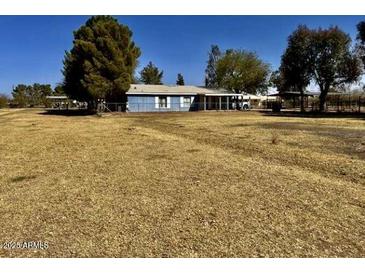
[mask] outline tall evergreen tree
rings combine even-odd
[[[184,86],[185,85],[183,75],[180,73],[178,73],[177,78],[176,85]]]
[[[66,94],[75,99],[82,101],[89,101],[92,106],[97,99],[104,98],[111,101],[126,102],[127,98],[126,93],[129,89],[133,78],[133,74],[137,64],[137,59],[140,55],[140,50],[132,40],[132,32],[127,26],[119,24],[117,20],[111,16],[92,16],[84,25],[74,32],[73,48],[65,54],[63,73],[64,77],[63,87]]]
[[[205,72],[205,86],[208,88],[216,88],[218,87],[217,76],[217,63],[221,56],[222,55],[218,45],[212,45],[210,50],[208,54],[208,58],[207,65]]]
[[[155,85],[162,85],[163,70],[160,71],[152,62],[149,62],[140,72],[140,81],[144,83],[144,84]]]

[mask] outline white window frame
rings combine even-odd
[[[169,109],[171,104],[171,101],[170,96],[162,95],[158,95],[160,96],[155,96],[155,108],[162,109]],[[166,106],[161,106],[160,98],[162,97],[166,97]]]
[[[194,100],[194,96],[181,96],[180,99],[180,107],[183,108],[190,108],[193,103]],[[189,98],[189,105],[185,104],[185,101],[184,103],[185,98]]]
[[[171,105],[171,97],[169,96],[167,96],[167,109],[170,109]]]
[[[189,96],[184,96],[183,99],[183,106],[186,107],[190,107],[191,103],[191,97]]]

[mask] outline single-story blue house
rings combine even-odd
[[[126,109],[129,112],[161,112],[184,111],[215,110],[230,110],[237,109],[237,106],[244,107],[246,102],[258,96],[233,93],[223,89],[212,89],[196,86],[178,86],[156,85],[132,84],[130,88],[127,92],[127,107],[125,103],[115,102],[105,102],[103,99],[103,107],[111,111],[122,111]],[[86,103],[74,101],[73,104],[67,96],[46,96],[52,103],[52,107],[48,110],[61,110],[73,108],[74,109],[83,109],[87,107]]]
[[[210,110],[227,110],[235,108],[235,104],[242,96],[239,94],[234,93],[221,89],[209,89],[204,87],[192,86],[178,86],[156,85],[132,84],[127,94],[128,100],[127,111],[132,112],[136,112],[187,111]]]

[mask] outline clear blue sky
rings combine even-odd
[[[218,44],[221,49],[232,48],[238,48],[256,51],[261,58],[272,65],[273,70],[277,67],[286,44],[287,36],[300,24],[306,24],[310,27],[327,27],[333,25],[337,25],[354,38],[356,37],[356,25],[360,20],[365,20],[365,16],[117,16],[120,23],[128,25],[133,32],[133,38],[142,51],[138,71],[150,60],[160,68],[164,70],[164,84],[174,84],[176,80],[176,74],[182,72],[186,84],[195,85],[203,85],[204,73],[208,51],[211,44]],[[0,16],[0,92],[10,94],[13,85],[21,83],[29,84],[34,82],[55,84],[62,81],[62,61],[65,50],[69,50],[72,45],[72,32],[87,20],[88,16]]]

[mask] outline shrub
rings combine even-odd
[[[273,133],[272,136],[271,140],[272,144],[278,144],[279,142],[279,135],[277,133]]]
[[[275,112],[280,112],[282,107],[282,106],[281,102],[273,102],[272,105],[272,111]]]
[[[2,94],[0,94],[0,108],[3,108],[8,107],[8,97],[6,95]]]

